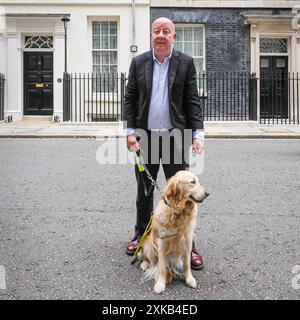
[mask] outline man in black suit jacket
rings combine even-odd
[[[127,129],[127,148],[131,151],[142,150],[147,151],[148,158],[147,167],[153,178],[156,179],[159,168],[159,161],[164,158],[164,153],[168,153],[168,162],[162,164],[167,180],[178,171],[188,169],[188,164],[185,156],[186,148],[181,148],[186,137],[182,136],[178,139],[174,138],[170,142],[169,150],[164,149],[163,137],[176,129],[183,133],[185,129],[191,129],[190,142],[193,152],[202,153],[204,140],[202,112],[197,90],[196,73],[193,58],[174,49],[173,44],[176,37],[175,27],[172,21],[166,18],[159,18],[152,23],[152,50],[133,58],[130,68],[128,82],[126,89],[123,113],[123,119]],[[132,256],[137,246],[150,218],[153,208],[153,188],[151,191],[151,182],[140,174],[136,165],[135,169],[138,189],[137,198],[137,222],[135,228],[135,237],[128,243],[126,253]],[[191,255],[191,267],[196,270],[203,268],[203,259],[194,246]],[[138,136],[139,129],[143,129],[140,142]],[[158,141],[155,150],[153,140]],[[178,162],[178,154],[182,161]],[[142,141],[148,142],[143,146]],[[154,162],[155,155],[158,161]]]

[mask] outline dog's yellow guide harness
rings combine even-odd
[[[159,238],[163,239],[168,237],[173,236],[178,234],[178,230],[173,232],[168,232],[167,230],[161,229],[161,231],[160,229],[158,233],[159,237]]]
[[[179,229],[177,228],[178,229],[174,229],[177,231],[169,232],[168,231],[164,229],[160,229],[158,233],[158,236],[162,239],[168,237],[173,236],[178,234]],[[173,209],[169,202],[167,200],[165,196],[161,198],[163,199],[163,200],[166,205]]]
[[[142,236],[138,246],[135,251],[132,259],[131,264],[134,264],[136,261],[138,257],[138,254],[143,245],[151,231],[151,226],[153,215],[153,211],[147,226]],[[177,229],[176,231],[172,232],[168,232],[168,231],[164,229],[160,229],[158,233],[159,238],[163,239],[171,236],[177,235],[179,230]],[[171,207],[171,206],[163,196],[162,198],[167,206]]]

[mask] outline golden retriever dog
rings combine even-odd
[[[151,232],[145,241],[139,254],[140,265],[142,270],[145,271],[144,277],[146,280],[155,278],[155,283],[154,290],[157,294],[162,293],[165,289],[166,283],[170,283],[174,277],[179,274],[183,274],[186,285],[192,288],[196,288],[197,284],[195,278],[192,276],[190,263],[193,237],[196,224],[196,218],[198,209],[197,204],[203,201],[208,195],[206,189],[199,183],[199,179],[192,173],[188,171],[180,171],[170,178],[154,211],[151,224]]]

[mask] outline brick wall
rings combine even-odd
[[[201,99],[205,120],[249,120],[250,103],[249,96],[249,75],[245,75],[250,72],[250,26],[244,24],[244,19],[239,12],[246,10],[234,9],[211,9],[195,8],[191,9],[183,8],[151,8],[150,13],[150,20],[151,24],[156,18],[163,16],[167,17],[176,23],[200,23],[205,25],[205,45],[207,78],[206,87],[207,98]],[[224,72],[241,72],[241,75],[221,74]]]
[[[244,24],[244,19],[240,14],[241,11],[245,12],[245,10],[235,9],[209,9],[195,8],[191,9],[183,8],[151,8],[150,13],[151,24],[157,18],[163,16],[167,17],[176,23],[200,23],[205,24],[206,64],[206,72],[213,72],[217,71],[221,72],[250,72],[250,26]]]

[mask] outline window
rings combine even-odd
[[[99,77],[99,81],[95,82],[93,87],[94,91],[101,92],[107,91],[111,92],[116,90],[116,81],[118,66],[117,62],[118,60],[118,50],[117,45],[118,41],[117,26],[117,21],[92,21],[92,43],[93,65],[93,72],[98,79]]]
[[[27,49],[53,49],[53,37],[51,36],[25,36],[24,43],[24,48]]]
[[[205,70],[205,66],[204,37],[204,26],[198,25],[176,25],[176,39],[174,45],[175,49],[177,49],[193,57],[197,73],[201,73]]]
[[[273,54],[275,53],[280,54],[284,54],[288,53],[288,44],[287,39],[283,38],[261,38],[260,41],[260,52],[262,53],[269,54]]]

